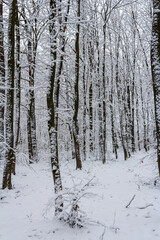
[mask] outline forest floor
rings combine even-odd
[[[104,165],[96,161],[87,161],[83,163],[83,169],[76,171],[74,162],[67,162],[61,166],[62,177],[66,210],[69,211],[73,197],[77,194],[80,199],[78,203],[80,213],[84,222],[84,227],[71,229],[68,225],[61,221],[56,220],[54,216],[54,193],[52,177],[49,160],[44,157],[36,164],[29,166],[19,159],[16,176],[13,177],[14,190],[0,190],[0,240],[35,240],[39,239],[46,240],[126,240],[160,240],[160,183],[158,177],[156,158],[156,153],[152,151],[148,153],[141,152],[136,154],[126,161],[121,158],[118,160],[110,160]]]

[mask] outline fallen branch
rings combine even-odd
[[[136,207],[139,209],[145,209],[149,207],[153,206],[153,204],[149,204],[143,207]]]
[[[134,195],[130,201],[126,206],[126,208],[128,208],[134,199],[136,195],[134,193]]]

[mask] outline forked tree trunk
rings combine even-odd
[[[160,176],[160,1],[158,0],[153,0],[153,20],[152,33],[151,52],[152,71],[153,81],[154,100],[155,106],[155,117],[156,121],[157,139],[157,157],[159,174]]]
[[[7,92],[6,96],[7,100],[6,109],[6,140],[7,148],[5,156],[5,165],[4,169],[3,178],[2,189],[9,188],[7,189],[12,189],[12,183],[11,179],[12,171],[12,165],[15,160],[14,143],[14,85],[15,63],[15,53],[14,55],[15,47],[15,12],[16,8],[17,0],[12,0],[11,2],[10,0],[9,10],[8,41],[8,69],[7,88]]]

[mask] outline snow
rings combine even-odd
[[[61,169],[64,195],[64,199],[69,203],[74,195],[81,197],[78,203],[80,211],[83,211],[84,215],[85,224],[83,228],[71,228],[63,222],[57,220],[54,216],[54,190],[50,164],[49,159],[43,158],[39,163],[30,165],[30,167],[19,162],[17,166],[17,174],[13,177],[14,190],[0,190],[0,240],[26,240],[30,239],[35,240],[40,239],[45,240],[49,240],[53,239],[58,240],[118,240],[153,240],[160,239],[160,184],[158,180],[158,176],[156,158],[156,153],[152,151],[148,153],[141,151],[126,161],[122,159],[109,161],[104,165],[97,161],[87,161],[83,162],[83,170],[75,170],[75,162],[66,162],[62,164]],[[130,202],[130,206],[126,207]]]

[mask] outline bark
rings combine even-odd
[[[103,45],[103,62],[102,73],[103,91],[103,95],[102,110],[103,108],[102,112],[102,116],[103,122],[102,126],[103,130],[102,129],[103,133],[103,160],[102,158],[103,165],[106,161],[106,23],[107,17],[105,13],[105,21],[103,27],[103,42],[104,40]]]
[[[19,24],[18,9],[18,5],[16,8],[16,76],[17,74],[16,79],[16,132],[15,147],[17,147],[19,141],[20,133],[20,112],[21,94],[21,73],[20,56],[20,33]]]
[[[117,147],[117,139],[115,130],[115,126],[114,111],[113,104],[114,106],[114,84],[113,67],[113,58],[112,49],[111,42],[112,42],[110,30],[109,29],[109,33],[110,47],[110,52],[111,68],[111,82],[110,99],[110,107],[111,121],[111,125],[112,141],[112,146],[113,152],[115,155],[116,159],[118,158]]]
[[[147,130],[146,121],[146,117],[144,105],[143,92],[142,85],[142,81],[140,77],[140,93],[141,99],[142,109],[143,123],[143,138],[144,148],[146,152],[147,150]]]
[[[140,137],[139,122],[139,103],[138,94],[136,91],[136,115],[137,129],[137,136],[138,148],[139,152],[141,150],[140,141]]]
[[[56,123],[55,106],[53,101],[54,97],[53,94],[55,89],[56,73],[57,50],[56,31],[55,27],[56,19],[56,0],[50,0],[50,18],[49,16],[50,23],[49,27],[51,48],[50,47],[51,53],[51,65],[50,70],[49,83],[47,97],[47,104],[49,117],[48,122],[48,127],[50,143],[51,157],[51,161],[52,173],[53,177],[55,194],[59,195],[55,198],[55,213],[56,215],[62,212],[63,206],[63,201],[62,196],[60,193],[62,189],[62,184],[60,171],[58,153],[58,133],[56,130]]]
[[[75,96],[74,107],[73,124],[73,136],[75,149],[76,161],[76,169],[80,169],[82,168],[82,164],[80,155],[80,151],[79,134],[79,126],[78,121],[79,103],[79,78],[80,60],[80,48],[79,44],[80,38],[80,25],[79,21],[80,15],[80,10],[81,0],[77,0],[78,7],[77,12],[77,17],[78,19],[76,36],[75,45],[76,58],[75,61],[75,83],[74,90]]]
[[[27,47],[28,53],[27,51],[28,67],[29,82],[28,101],[28,105],[27,124],[28,144],[29,163],[37,162],[38,161],[37,156],[37,146],[36,127],[36,123],[35,104],[35,100],[34,85],[35,77],[36,61],[37,49],[38,45],[37,30],[37,16],[33,21],[33,15],[31,15],[31,22],[29,23],[26,16],[25,10],[25,6],[23,5],[22,9],[23,13],[22,15],[24,19],[27,39]],[[37,13],[38,15],[38,10],[34,9]],[[34,35],[34,37],[31,36]],[[33,23],[34,20],[34,25]]]
[[[15,28],[16,38],[15,55],[16,62],[15,63],[16,67],[15,74],[15,84],[16,88],[15,93],[15,131],[14,136],[15,134],[14,145],[15,150],[18,144],[20,132],[20,112],[21,94],[21,85],[20,87],[21,81],[21,74],[20,57],[20,35],[19,26],[18,9],[18,4],[16,4],[15,13]],[[14,158],[14,160],[12,164],[12,172],[15,176],[16,172],[15,170],[16,164],[16,158]]]
[[[86,121],[87,105],[86,90],[86,53],[85,40],[85,36],[83,33],[83,58],[84,62],[83,71],[83,96],[84,100],[83,105],[83,152],[84,160],[86,160]]]
[[[160,1],[158,0],[153,0],[153,18],[152,33],[151,52],[152,71],[153,83],[154,98],[155,108],[155,118],[156,122],[157,140],[157,158],[159,174],[160,176]]]
[[[89,57],[89,61],[90,75],[89,73],[90,78],[89,95],[89,126],[90,130],[89,135],[89,141],[90,141],[89,145],[90,153],[94,152],[93,151],[93,108],[92,104],[93,100],[93,64],[94,52],[92,44],[92,42],[90,42],[89,45],[88,49]]]
[[[58,112],[59,104],[60,86],[60,82],[62,75],[63,71],[64,59],[65,53],[66,37],[65,38],[66,27],[68,19],[69,12],[70,8],[70,0],[68,0],[67,9],[66,13],[63,19],[62,11],[62,7],[61,6],[62,2],[63,1],[59,0],[59,5],[60,5],[58,9],[59,13],[59,21],[60,27],[59,31],[60,45],[60,54],[59,67],[57,72],[56,83],[55,91],[56,113],[56,131],[58,131]],[[64,21],[64,25],[63,23]]]
[[[10,3],[9,10],[9,15],[8,36],[8,67],[7,88],[7,93],[6,98],[7,96],[6,113],[6,139],[7,149],[5,155],[5,165],[4,169],[3,178],[2,189],[9,188],[7,189],[12,189],[12,183],[11,179],[12,171],[12,165],[15,160],[14,143],[14,87],[15,81],[14,83],[15,65],[15,53],[14,55],[15,47],[15,13],[17,1],[16,0],[12,0]]]
[[[0,0],[0,162],[3,159],[4,155],[4,147],[3,145],[5,141],[4,130],[4,115],[5,97],[5,64],[4,47],[4,41],[3,24],[3,5],[2,0]]]
[[[100,54],[99,43],[99,39],[97,39],[96,48],[97,46],[98,60],[97,72],[98,74],[98,103],[99,101],[98,108],[98,112],[99,128],[99,159],[102,163],[103,162],[104,156],[103,139],[103,123],[102,106],[102,90],[100,72]]]

